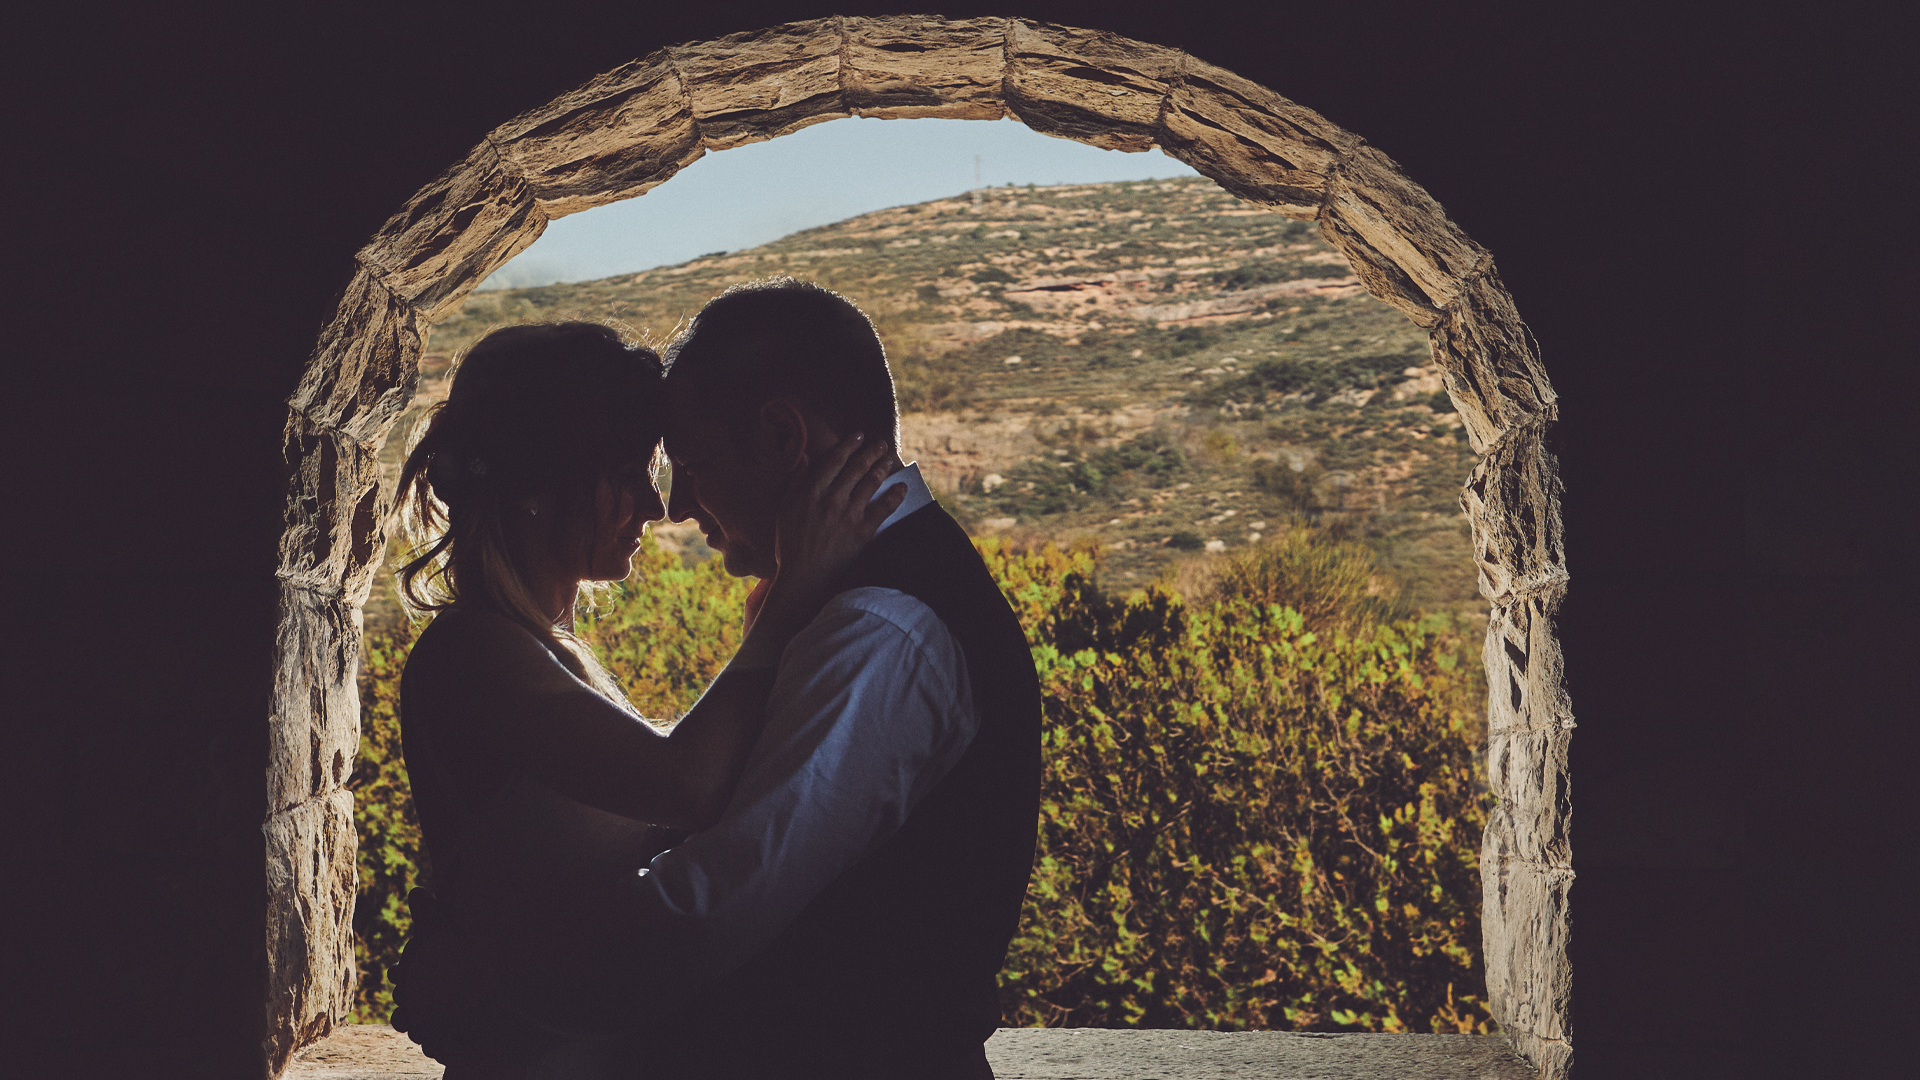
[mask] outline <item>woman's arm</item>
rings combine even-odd
[[[773,684],[776,667],[735,662],[720,674],[671,734],[664,734],[601,695],[560,663],[530,632],[502,616],[472,617],[456,647],[464,654],[440,682],[462,681],[453,710],[467,717],[501,760],[516,765],[542,784],[576,801],[632,819],[679,829],[699,829],[718,819],[764,721],[764,706]],[[777,657],[779,645],[762,635],[757,643]]]
[[[503,618],[477,619],[466,635],[476,664],[469,706],[499,749],[544,784],[577,801],[627,817],[676,828],[697,829],[713,823],[725,807],[759,733],[781,652],[827,600],[830,583],[904,497],[904,488],[873,499],[872,492],[892,469],[890,446],[860,447],[850,438],[802,471],[780,514],[779,569],[736,656],[669,735],[663,735],[599,695],[559,663],[531,633]]]

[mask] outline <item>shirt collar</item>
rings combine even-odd
[[[904,500],[881,524],[875,534],[882,532],[907,516],[934,501],[933,495],[921,475],[916,462],[905,465],[887,477],[876,491],[873,498],[877,498],[891,487],[905,486],[906,492]]]

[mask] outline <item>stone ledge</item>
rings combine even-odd
[[[296,1054],[283,1075],[283,1080],[438,1080],[444,1068],[423,1054],[419,1047],[387,1025],[340,1025],[327,1037],[306,1047]]]
[[[1268,1032],[1002,1028],[988,1043],[988,1055],[998,1080],[1228,1080],[1240,1077],[1263,1080],[1530,1080],[1537,1075],[1499,1036],[1346,1034],[1339,1035]],[[384,1025],[347,1025],[296,1055],[284,1080],[438,1080],[442,1070],[403,1035]]]

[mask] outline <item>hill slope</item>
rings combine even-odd
[[[901,389],[905,456],[920,461],[945,503],[975,532],[1101,544],[1110,586],[1139,585],[1186,562],[1243,546],[1303,518],[1369,541],[1406,582],[1413,606],[1474,611],[1479,607],[1457,493],[1473,462],[1417,327],[1366,294],[1312,227],[1242,204],[1207,180],[1002,189],[876,212],[743,251],[593,282],[473,294],[433,327],[420,403],[439,397],[450,358],[494,325],[560,318],[616,319],[659,341],[731,283],[783,272],[823,282],[855,300],[878,322]],[[662,540],[698,549],[698,534],[667,527]]]

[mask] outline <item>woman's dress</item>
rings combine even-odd
[[[449,704],[460,699],[434,682],[458,670],[457,665],[434,665],[434,674],[417,675],[411,663],[402,684],[403,747],[415,804],[420,816],[432,889],[466,940],[496,956],[507,940],[525,940],[526,921],[554,908],[541,898],[607,887],[615,879],[633,874],[684,834],[609,813],[568,798],[532,778]],[[518,1076],[530,1080],[594,1080],[599,1076],[594,1039],[555,1030],[510,1007],[492,1026],[488,1056],[513,1067],[487,1070],[486,1076]],[[496,615],[449,610],[435,619],[500,618]],[[430,625],[414,649],[429,646]],[[513,987],[503,986],[508,1001]]]

